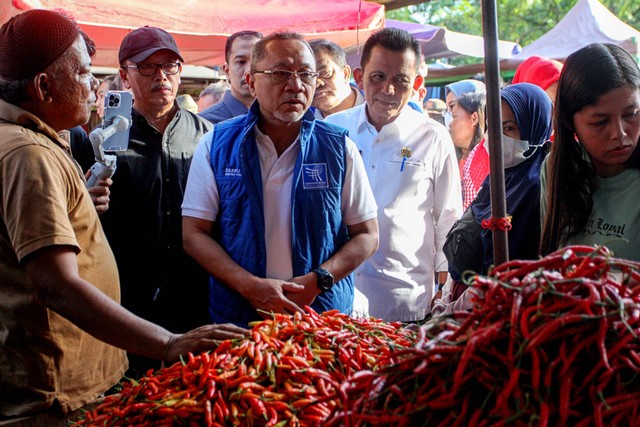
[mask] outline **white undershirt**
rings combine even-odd
[[[263,191],[263,204],[265,224],[265,238],[267,253],[267,278],[287,280],[292,277],[291,187],[296,160],[300,152],[300,144],[298,139],[278,157],[273,142],[255,126],[256,143],[260,162]],[[182,215],[212,221],[216,220],[219,208],[219,196],[215,177],[210,165],[210,149],[215,125],[214,129],[202,137],[194,154],[190,170],[182,206]],[[346,137],[346,170],[343,189],[341,194],[342,200],[341,209],[344,225],[354,225],[375,218],[377,214],[377,206],[359,153],[353,141]]]

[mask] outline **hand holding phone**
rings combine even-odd
[[[115,155],[108,155],[104,153],[110,151],[125,151],[128,147],[129,135],[129,131],[131,124],[131,119],[132,97],[130,93],[125,91],[108,91],[105,97],[105,117],[101,127],[94,129],[89,136],[94,152],[96,163],[91,167],[87,181],[87,188],[95,186],[98,181],[109,178],[115,174],[117,158]]]
[[[104,119],[101,128],[105,130],[109,129],[116,119],[118,117],[124,118],[128,120],[127,128],[122,130],[119,125],[117,131],[103,140],[103,150],[108,152],[111,151],[123,151],[128,148],[129,136],[129,131],[131,120],[131,112],[133,99],[131,93],[126,91],[107,91],[105,96]]]

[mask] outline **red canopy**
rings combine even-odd
[[[93,61],[96,66],[118,66],[117,55],[120,43],[126,33],[143,25],[160,27],[173,34],[187,64],[212,66],[224,63],[224,44],[228,35],[241,30],[257,30],[266,34],[278,30],[288,30],[302,33],[307,39],[326,38],[334,41],[343,47],[364,42],[373,31],[384,26],[384,6],[357,0],[249,0],[241,1],[219,0],[12,0],[0,6],[0,24],[14,15],[29,9],[63,9],[75,18],[86,33],[92,37],[98,49]]]

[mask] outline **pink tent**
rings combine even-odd
[[[0,25],[14,15],[30,9],[63,9],[75,18],[86,33],[90,35],[96,43],[98,49],[92,64],[99,66],[117,66],[117,54],[120,43],[127,32],[144,25],[161,27],[174,35],[186,63],[193,65],[205,65],[212,66],[224,63],[224,44],[228,35],[240,30],[256,30],[267,34],[276,30],[289,30],[302,33],[307,39],[327,38],[343,46],[364,42],[373,31],[384,26],[384,6],[357,0],[257,0],[241,1],[217,0],[1,0],[0,5]]]

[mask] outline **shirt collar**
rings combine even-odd
[[[1,99],[0,100],[0,117],[9,122],[31,129],[36,130],[46,135],[53,140],[66,149],[69,149],[69,132],[64,130],[59,133],[35,115],[20,107],[9,103]]]
[[[157,130],[148,120],[142,113],[138,111],[134,108],[132,108],[132,121],[137,122],[141,122]],[[176,111],[167,126],[168,130],[172,125],[174,123],[179,119],[182,113],[182,107],[181,109],[177,101],[178,100],[174,100],[174,106]]]
[[[256,142],[263,144],[271,144],[271,146],[274,146],[273,142],[269,136],[261,132],[256,122],[253,127]],[[287,150],[299,142],[300,137],[299,134],[289,148],[287,148]]]
[[[366,102],[357,107],[359,110],[357,121],[357,129],[358,133],[362,132],[368,127],[372,129],[373,131],[377,133],[374,126],[368,122],[368,119],[366,111]]]
[[[222,102],[226,104],[233,117],[244,114],[248,111],[247,107],[239,100],[232,95],[230,90],[227,90],[224,95]]]
[[[421,121],[416,119],[416,114],[422,117],[422,113],[419,113],[407,105],[405,105],[396,119],[382,128],[381,131],[389,127],[408,130],[416,127]],[[364,130],[366,126],[370,127],[374,132],[378,133],[374,125],[368,121],[366,110],[366,102],[360,106],[361,110],[358,117],[357,126],[358,133]]]
[[[355,93],[355,100],[354,104],[352,108],[358,107],[364,103],[364,96],[362,92],[356,85],[350,84],[350,88],[353,93]],[[318,120],[324,120],[325,117],[319,108],[311,107],[310,109],[314,112],[315,118]]]

